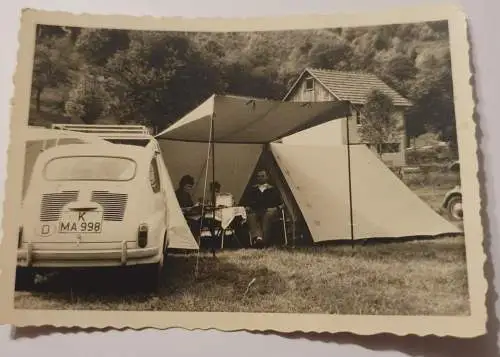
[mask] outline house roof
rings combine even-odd
[[[323,85],[330,93],[340,100],[345,100],[355,104],[364,104],[368,93],[373,89],[377,89],[388,95],[393,101],[394,105],[399,106],[411,106],[412,103],[389,86],[374,74],[359,72],[353,72],[339,71],[324,69],[306,68],[283,99],[286,100],[294,90],[297,85],[306,74],[310,75]]]

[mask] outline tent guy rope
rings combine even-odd
[[[211,146],[212,140],[212,136],[213,132],[211,129],[209,133],[209,138],[207,148],[207,153],[204,167],[205,169],[204,187],[203,192],[201,215],[202,218],[200,222],[199,231],[201,232],[203,222],[203,218],[205,213],[206,191],[207,182],[208,174],[208,168],[211,155],[212,145]],[[201,236],[198,245],[195,270],[195,279],[198,279],[199,267],[200,250]],[[209,124],[212,126],[212,123]],[[213,117],[212,120],[213,122]]]

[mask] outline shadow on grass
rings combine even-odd
[[[286,283],[279,274],[260,264],[252,263],[237,265],[228,261],[228,257],[197,256],[196,254],[176,254],[167,256],[164,268],[162,286],[157,294],[142,289],[141,281],[144,277],[134,269],[107,268],[68,270],[57,270],[45,273],[37,278],[41,280],[28,291],[17,293],[22,297],[15,308],[38,309],[41,304],[45,310],[47,304],[53,309],[105,309],[122,310],[206,311],[238,310],[239,303],[246,298],[253,298],[270,294],[281,293],[286,290]],[[218,304],[225,301],[235,305],[231,307],[225,307],[221,310]],[[249,290],[252,281],[259,281]],[[215,304],[208,303],[211,298]],[[194,302],[204,301],[202,305]]]
[[[199,289],[207,289],[224,290],[230,287],[236,296],[243,296],[252,280],[255,279],[259,281],[258,287],[256,291],[260,294],[266,294],[271,292],[278,293],[286,289],[286,285],[279,274],[262,265],[249,262],[246,264],[236,264],[228,262],[225,256],[216,258],[204,256],[200,257],[198,261],[198,270],[195,278],[196,264],[197,256],[193,254],[188,256],[170,256],[166,265],[167,272],[166,277],[166,283],[163,292],[164,295],[180,294]],[[248,295],[254,292],[249,290]]]

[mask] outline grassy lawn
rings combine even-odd
[[[452,188],[449,187],[415,187],[412,191],[420,197],[424,201],[434,210],[437,212],[442,203],[443,198],[446,192]]]
[[[216,259],[204,253],[200,255],[198,280],[194,277],[197,255],[183,255],[169,256],[167,260],[164,288],[160,293],[155,295],[134,291],[133,272],[107,271],[90,271],[78,272],[72,277],[56,277],[41,285],[38,292],[18,292],[15,301],[16,308],[58,309],[209,311],[356,314],[423,315],[462,315],[469,314],[464,242],[463,237],[447,237],[434,240],[360,246],[335,246],[289,249],[244,250],[219,252]]]

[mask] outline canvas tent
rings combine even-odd
[[[353,239],[382,238],[392,238],[412,236],[430,236],[460,232],[457,228],[436,213],[414,193],[366,146],[354,145],[350,148],[351,174],[351,197],[348,192],[348,177],[344,172],[348,159],[345,146],[323,146],[279,144],[272,143],[271,149],[300,208],[315,242],[342,239],[350,239],[350,229],[351,215],[348,201],[352,200],[352,208]]]
[[[187,172],[197,179],[202,184],[207,167],[212,167],[214,157],[218,180],[222,185],[224,190],[232,193],[238,201],[239,200],[261,154],[266,145],[283,137],[335,118],[342,118],[348,115],[349,107],[346,102],[330,103],[297,103],[273,101],[243,97],[213,95],[198,107],[155,137],[159,140],[166,163],[175,183]],[[195,191],[196,197],[201,197],[205,191],[203,185],[198,184]],[[211,148],[214,153],[207,160]],[[214,147],[210,148],[207,143],[211,143]]]
[[[48,129],[40,127],[28,127],[19,134],[19,140],[23,140],[25,144],[25,157],[23,183],[22,197],[24,198],[25,193],[31,178],[33,167],[37,158],[42,151],[55,146],[71,144],[86,143],[93,143],[97,145],[111,145],[114,147],[120,144],[114,144],[105,140],[97,134],[88,134],[72,130],[64,130]],[[190,230],[185,220],[176,198],[173,186],[169,176],[167,179],[163,190],[167,193],[168,209],[167,229],[170,242],[168,246],[172,249],[197,250],[199,247]],[[113,137],[120,135],[111,133]]]
[[[314,242],[334,240],[374,238],[374,237],[393,238],[412,236],[431,236],[460,232],[457,228],[433,211],[412,192],[366,147],[341,145],[334,146],[294,145],[279,143],[280,139],[326,122],[347,117],[349,113],[349,102],[285,102],[243,97],[214,95],[174,124],[157,135],[168,169],[175,184],[185,174],[191,174],[197,181],[194,194],[196,198],[211,194],[207,190],[208,182],[214,179],[222,184],[222,191],[231,192],[237,201],[241,199],[257,164],[265,166],[275,181],[294,220],[303,219]]]

